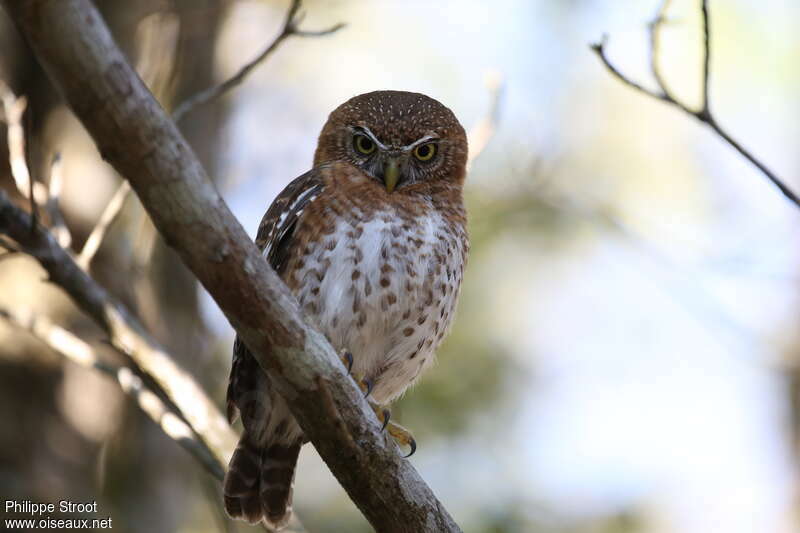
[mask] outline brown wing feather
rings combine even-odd
[[[290,182],[275,199],[265,214],[259,226],[255,242],[273,268],[282,277],[293,242],[294,231],[305,208],[322,191],[323,183],[319,168],[315,168]],[[246,408],[238,401],[248,393],[258,388],[261,370],[255,360],[237,336],[233,348],[233,359],[227,395],[227,414],[230,421],[235,420],[238,410]],[[243,423],[252,417],[243,416]]]

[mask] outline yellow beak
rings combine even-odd
[[[384,164],[384,174],[383,179],[387,192],[392,193],[398,182],[400,175],[400,171],[398,161],[393,158],[389,158]]]

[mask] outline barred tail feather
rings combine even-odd
[[[230,461],[228,470],[225,476],[223,488],[225,510],[232,518],[243,520],[254,525],[263,519],[263,512],[258,495],[260,482],[261,460],[261,453],[249,439],[246,433],[241,438],[237,447]]]
[[[286,526],[291,516],[291,502],[295,468],[301,444],[269,444],[261,449],[254,445],[246,433],[242,437],[231,459],[224,483],[224,503],[226,511],[232,518],[243,520],[253,525],[263,520],[269,526],[277,530]]]
[[[296,466],[301,444],[295,443],[290,445],[282,444],[272,444],[265,449],[262,458],[262,463],[259,495],[266,523],[278,529],[285,526],[291,518],[293,486]]]

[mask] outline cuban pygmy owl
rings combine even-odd
[[[309,321],[325,334],[337,352],[347,353],[347,360],[380,417],[389,415],[381,406],[391,403],[429,367],[452,322],[468,249],[465,212],[462,196],[468,150],[465,132],[453,113],[439,102],[422,94],[397,91],[378,91],[356,96],[332,111],[319,137],[312,169],[290,183],[273,202],[261,221],[256,239],[259,249],[297,298]],[[282,397],[277,394],[251,354],[237,336],[227,398],[229,419],[241,414],[244,430],[224,482],[225,507],[229,515],[255,524],[262,520],[275,529],[285,526],[291,514],[291,497],[297,456],[305,438]],[[390,434],[414,448],[413,438],[399,426],[389,424]]]

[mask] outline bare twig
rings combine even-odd
[[[123,180],[121,184],[102,213],[98,222],[87,239],[77,259],[78,265],[87,270],[93,258],[99,249],[106,233],[113,222],[121,211],[124,205],[130,190],[130,186],[128,182]]]
[[[709,94],[710,38],[710,20],[707,0],[702,0],[701,6],[703,23],[703,66],[702,99],[700,109],[695,109],[674,97],[668,88],[660,72],[658,60],[659,30],[665,19],[665,10],[670,0],[664,0],[659,7],[656,17],[649,25],[650,35],[651,69],[658,87],[657,91],[649,89],[626,76],[613,65],[605,53],[605,46],[608,42],[605,34],[600,42],[592,44],[591,48],[598,56],[604,65],[613,76],[630,87],[653,98],[663,101],[678,108],[709,126],[712,130],[759,170],[770,181],[774,184],[787,199],[800,209],[800,197],[794,192],[773,172],[753,154],[746,149],[720,126],[710,109]]]
[[[173,122],[148,91],[117,46],[99,13],[89,0],[29,1],[1,0],[3,5],[50,77],[98,145],[99,151],[120,174],[128,179],[158,229],[216,301],[269,378],[274,390],[283,396],[303,430],[346,491],[378,532],[444,533],[461,531],[449,514],[386,433],[323,334],[308,325],[296,299],[268,265],[218,193]],[[118,309],[108,309],[106,298],[96,317],[113,328],[121,322]],[[7,207],[0,205],[0,225],[10,218]],[[70,271],[85,278],[85,273],[74,265]],[[46,258],[42,264],[51,267],[52,261]]]
[[[670,5],[670,0],[662,0],[655,17],[648,25],[648,29],[650,40],[650,64],[651,72],[658,85],[668,100],[676,101],[668,87],[660,69],[660,31],[666,20],[666,11]]]
[[[257,56],[245,65],[235,74],[223,82],[193,95],[177,106],[172,114],[174,122],[178,122],[189,112],[197,106],[216,98],[243,82],[247,75],[272,53],[284,40],[291,36],[308,37],[317,37],[331,34],[344,27],[345,23],[339,23],[325,30],[315,31],[300,30],[298,26],[303,18],[303,14],[299,12],[302,0],[292,0],[288,10],[281,30],[271,43]]]
[[[50,220],[51,230],[60,246],[64,248],[70,248],[72,241],[71,233],[67,227],[60,209],[59,202],[60,195],[63,182],[63,167],[60,154],[56,152],[51,162],[49,177],[47,184],[47,200],[46,207]]]
[[[500,73],[496,72],[489,72],[486,76],[485,82],[490,94],[490,106],[487,113],[468,133],[468,139],[469,151],[467,163],[467,168],[470,168],[473,162],[483,151],[495,133],[499,119],[502,95],[504,87],[504,81]]]
[[[90,277],[56,241],[49,231],[37,224],[31,232],[31,217],[11,202],[4,192],[0,190],[0,232],[13,238],[24,252],[36,259],[48,273],[50,280],[66,291],[80,308],[95,320],[109,336],[111,345],[130,358],[137,367],[152,377],[200,436],[215,453],[226,461],[235,447],[236,437],[221,412],[188,373],[176,365],[173,358],[145,333],[143,328],[125,307]]]
[[[27,159],[25,137],[25,132],[22,121],[27,105],[27,99],[23,97],[17,97],[5,83],[0,79],[0,98],[4,112],[4,119],[7,124],[7,139],[10,165],[13,179],[20,194],[30,200],[33,217],[38,218],[38,204],[46,203],[46,190],[42,184],[34,181],[30,174]]]
[[[7,133],[9,160],[13,177],[18,190],[24,198],[35,198],[36,203],[43,204],[46,200],[46,192],[42,184],[32,180],[27,162],[25,144],[25,135],[22,120],[27,104],[27,99],[23,97],[17,97],[4,82],[0,79],[0,97],[4,111],[4,119],[7,124]]]
[[[18,190],[23,196],[28,197],[31,179],[25,158],[24,135],[22,124],[22,117],[27,106],[27,101],[25,97],[18,98],[4,82],[0,81],[0,96],[4,111],[4,119],[7,124],[7,139],[11,172]]]
[[[129,368],[112,365],[102,361],[93,347],[69,331],[53,323],[46,317],[30,312],[0,308],[0,316],[14,326],[27,331],[57,353],[74,363],[86,368],[91,368],[115,380],[126,394],[132,397],[137,404],[164,432],[192,455],[216,478],[221,480],[224,474],[224,465],[195,434],[191,427],[182,419],[169,409],[159,397],[143,383],[142,379]]]
[[[703,80],[702,84],[703,90],[701,106],[701,113],[710,117],[709,90],[710,54],[710,21],[707,0],[702,0],[701,8],[702,12],[703,30],[703,52]]]
[[[302,20],[303,14],[299,12],[302,0],[292,0],[280,32],[268,46],[254,59],[243,66],[236,74],[219,84],[199,92],[189,97],[177,106],[172,114],[173,120],[177,123],[188,113],[196,108],[217,98],[242,83],[248,75],[274,51],[286,39],[291,36],[310,37],[317,37],[331,34],[344,27],[345,23],[339,23],[325,30],[315,31],[300,30],[298,26]],[[130,188],[127,182],[123,181],[115,193],[111,201],[105,210],[81,253],[81,259],[79,263],[87,267],[101,244],[108,227],[120,210],[130,192]],[[92,247],[88,247],[91,241]]]

